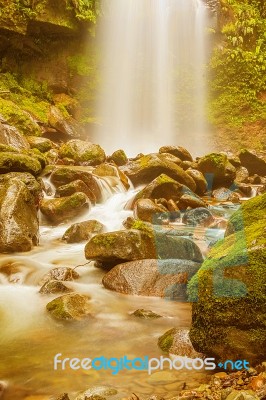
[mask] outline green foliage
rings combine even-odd
[[[265,4],[260,0],[244,0],[240,2],[237,0],[223,0],[223,6],[222,11],[227,22],[221,30],[224,35],[225,41],[221,47],[215,49],[210,63],[211,75],[211,93],[210,116],[211,122],[216,125],[231,128],[241,128],[247,123],[254,123],[257,121],[266,121],[265,103],[263,97],[266,87],[266,15]]]
[[[100,1],[98,0],[72,0],[70,5],[69,6],[69,7],[74,6],[74,8],[77,19],[84,21],[91,22],[95,24],[97,20],[97,18],[100,14]]]
[[[52,96],[47,87],[47,82],[39,82],[27,77],[19,78],[19,76],[9,73],[0,73],[0,90],[9,90],[10,92],[8,99],[0,100],[1,102],[0,107],[4,115],[10,122],[15,124],[22,133],[26,133],[32,124],[28,116],[23,112],[25,111],[29,113],[34,117],[41,122],[46,123],[48,122],[48,113]],[[39,134],[39,132],[32,133],[35,134]],[[35,126],[34,131],[37,130]]]

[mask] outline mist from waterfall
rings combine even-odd
[[[97,141],[110,153],[120,148],[124,149],[128,155],[133,156],[139,153],[157,151],[161,145],[181,145],[187,147],[192,153],[199,154],[205,152],[209,142],[205,117],[205,101],[206,95],[205,72],[208,50],[207,30],[208,24],[208,10],[201,0],[104,0],[102,5],[104,15],[100,23],[99,32],[100,47],[103,51],[102,84],[98,111],[101,123],[97,135]]]

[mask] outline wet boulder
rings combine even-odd
[[[236,172],[236,176],[235,180],[236,184],[244,183],[248,183],[249,173],[246,167],[240,166],[241,167],[237,167]]]
[[[88,171],[86,168],[72,166],[72,167],[65,166],[63,167],[59,167],[54,170],[51,175],[51,182],[57,187],[61,186],[66,185],[74,181],[79,180],[83,181],[88,187],[95,197],[97,202],[102,201],[102,195],[100,187],[95,176],[93,176],[92,171]]]
[[[86,221],[82,221],[84,222],[74,224],[69,228],[67,230],[64,234],[62,238],[62,240],[66,241],[68,243],[76,243],[88,240],[94,235],[97,234],[102,233],[104,229],[104,225],[99,222],[95,220],[90,220]]]
[[[88,388],[85,392],[81,392],[74,400],[106,400],[105,397],[113,396],[118,394],[117,390],[114,388],[107,386],[95,386]]]
[[[136,309],[131,315],[139,318],[146,319],[157,319],[162,317],[162,316],[158,314],[153,312],[154,311],[143,309]]]
[[[246,149],[243,149],[239,154],[240,162],[241,160],[241,165],[247,169],[250,175],[258,174],[258,175],[262,176],[266,176],[266,161],[265,157],[258,155],[255,151]]]
[[[51,281],[72,281],[79,278],[79,274],[72,268],[68,267],[56,267],[58,268],[54,268],[44,275],[40,282],[41,285]]]
[[[156,230],[150,227],[141,221],[136,220],[131,230],[105,233],[94,236],[87,244],[85,248],[85,255],[87,259],[101,262],[108,268],[126,261],[148,259],[185,259],[197,262],[202,262],[203,260],[201,252],[197,245],[189,239],[164,233]]]
[[[79,215],[90,208],[90,202],[87,196],[83,193],[79,192],[67,197],[58,198],[54,199],[45,199],[41,201],[40,205],[40,209],[43,214],[51,223],[56,224],[66,221],[75,217]]]
[[[28,172],[35,176],[41,173],[42,167],[40,163],[36,158],[22,153],[6,152],[0,152],[0,173],[17,172]]]
[[[56,280],[52,280],[50,281],[45,282],[39,291],[40,294],[48,294],[67,293],[73,291],[61,282]]]
[[[193,161],[193,159],[190,153],[184,148],[180,146],[164,146],[159,149],[159,153],[168,153],[173,155],[179,158],[180,160],[185,161]]]
[[[215,220],[215,219],[210,210],[206,208],[198,208],[186,211],[184,215],[183,214],[182,222],[187,225],[194,226],[203,226],[207,227],[211,225]]]
[[[96,198],[94,194],[90,188],[81,180],[76,180],[74,181],[69,183],[61,186],[56,189],[55,197],[65,197],[70,196],[75,193],[80,192],[84,193],[90,200],[94,205],[96,201]]]
[[[180,200],[180,199],[185,193],[190,194],[194,194],[189,188],[183,185],[166,175],[162,174],[156,178],[143,189],[139,191],[129,205],[133,207],[136,201],[140,199],[158,199],[163,198],[167,200],[174,200],[175,202]]]
[[[9,172],[11,173],[1,174],[0,177],[0,184],[5,184],[10,180],[14,179],[14,178],[24,183],[34,198],[35,200],[35,204],[38,205],[40,200],[42,197],[42,182],[39,178],[38,181],[32,174],[24,172]]]
[[[104,163],[99,165],[93,170],[93,174],[100,177],[115,177],[117,178],[122,182],[126,189],[129,189],[130,186],[129,183],[127,176],[115,165],[110,164],[106,163]]]
[[[49,125],[57,131],[64,135],[66,137],[74,138],[78,138],[81,136],[81,132],[82,130],[81,126],[75,119],[70,116],[66,117],[64,115],[59,108],[55,106],[51,106],[49,111],[48,118]]]
[[[55,147],[55,146],[51,140],[46,138],[34,136],[27,136],[27,140],[29,144],[31,149],[36,149],[40,151],[41,153],[45,153],[49,151]]]
[[[34,198],[31,194],[26,185],[18,178],[14,178],[0,184],[0,252],[4,253],[15,252],[22,252],[31,250],[33,246],[38,245],[39,230],[39,226],[36,207]]]
[[[191,194],[186,193],[184,194],[183,194],[177,203],[179,209],[181,210],[185,210],[188,208],[196,209],[197,208],[203,208],[207,207],[207,205],[201,198],[196,195],[191,193]]]
[[[92,309],[89,296],[82,295],[72,293],[74,294],[67,294],[57,298],[53,300],[47,304],[46,309],[52,317],[62,320],[73,321],[78,321],[91,316],[91,311]]]
[[[125,150],[119,149],[112,153],[113,154],[109,157],[110,161],[113,161],[117,166],[121,166],[125,165],[128,161],[128,159],[124,151]]]
[[[198,168],[203,174],[208,182],[209,188],[214,189],[221,186],[230,187],[233,183],[236,176],[236,169],[228,160],[227,155],[220,153],[211,153],[199,159]]]
[[[192,177],[196,184],[196,188],[195,192],[196,194],[201,196],[205,194],[207,190],[208,185],[206,180],[204,176],[201,172],[197,170],[192,168],[188,168],[186,171],[188,175],[189,175]]]
[[[163,334],[158,340],[158,345],[161,349],[164,352],[173,354],[177,356],[184,357],[193,358],[203,358],[203,354],[199,353],[194,349],[189,337],[189,331],[185,329],[172,328]]]
[[[77,139],[73,139],[65,143],[60,147],[59,152],[59,156],[62,158],[68,158],[72,159],[77,163],[81,163],[85,165],[89,165],[94,166],[102,163],[106,160],[106,156],[104,151],[99,145],[89,142]]]
[[[0,117],[0,143],[1,145],[5,145],[12,148],[17,151],[28,150],[30,147],[26,139],[14,126],[8,125],[8,123]]]
[[[165,174],[179,183],[185,185],[193,191],[196,189],[196,185],[193,179],[180,167],[173,162],[167,159],[164,154],[148,154],[150,155],[142,156],[135,160],[128,162],[125,166],[121,167],[122,171],[127,175],[134,185],[146,184],[150,182],[162,174]]]
[[[234,360],[247,359],[252,366],[266,359],[266,295],[265,291],[266,277],[265,261],[266,257],[265,225],[266,193],[246,202],[231,217],[223,240],[218,242],[212,249],[198,272],[191,280],[189,284],[189,299],[193,301],[192,318],[192,325],[190,336],[192,343],[196,350],[223,362],[228,359]]]
[[[160,205],[155,204],[151,199],[138,199],[134,206],[134,217],[141,220],[155,224],[162,215],[168,213],[168,209]]]
[[[186,289],[189,280],[198,270],[201,264],[187,260],[169,259],[165,260],[147,259],[145,260],[133,261],[117,265],[103,277],[103,285],[108,289],[124,294],[148,296],[163,297],[183,301],[187,300]]]
[[[85,248],[85,253],[86,259],[102,262],[106,268],[111,267],[124,261],[135,260],[146,258],[148,258],[151,252],[150,245],[152,242],[151,238],[141,232],[134,230],[130,230],[126,231],[119,231],[99,234],[90,239]]]

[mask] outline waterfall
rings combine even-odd
[[[103,51],[102,80],[102,87],[99,104],[100,129],[97,133],[97,140],[109,153],[121,147],[131,156],[141,152],[157,151],[161,145],[182,145],[198,154],[208,147],[207,131],[205,119],[205,67],[207,54],[207,42],[208,10],[201,0],[103,0],[103,15],[99,29],[100,47]]]

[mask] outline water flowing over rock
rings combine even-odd
[[[194,301],[192,319],[192,328],[190,332],[190,338],[196,350],[215,357],[222,361],[229,360],[246,359],[252,366],[266,358],[266,296],[265,291],[266,275],[265,262],[266,258],[265,225],[266,193],[248,201],[241,206],[237,212],[233,214],[229,221],[224,240],[216,244],[213,248],[197,274],[193,277],[189,284],[190,300]]]
[[[117,265],[103,277],[103,285],[108,289],[124,294],[148,296],[163,297],[174,300],[186,301],[186,286],[190,278],[198,271],[200,264],[192,261],[175,259],[163,260],[148,259],[144,260],[134,261]]]
[[[31,250],[33,246],[38,244],[39,231],[39,227],[36,208],[34,198],[29,191],[24,183],[15,178],[9,180],[5,183],[0,184],[0,252],[6,253],[8,252],[27,251]]]
[[[185,185],[194,192],[196,188],[196,185],[193,179],[183,170],[173,162],[168,160],[164,154],[149,154],[129,163],[123,167],[121,167],[122,171],[127,175],[134,185],[146,184],[150,182],[162,174],[166,174],[166,175],[180,183]]]

